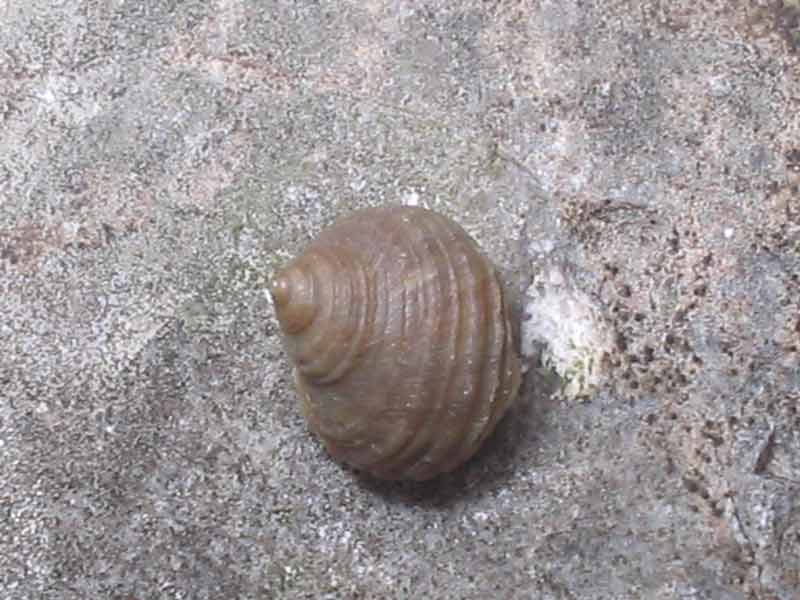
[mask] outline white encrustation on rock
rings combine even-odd
[[[563,268],[552,265],[537,276],[526,290],[523,305],[523,319],[521,325],[521,352],[524,358],[532,359],[538,356],[543,366],[552,369],[562,379],[561,391],[567,399],[587,399],[601,385],[605,377],[605,357],[610,354],[614,346],[613,332],[603,315],[600,305],[587,294],[573,286]]]

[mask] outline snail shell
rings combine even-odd
[[[425,480],[456,468],[472,456],[495,427],[515,397],[520,383],[520,363],[513,346],[508,304],[496,270],[471,237],[458,224],[432,211],[417,207],[388,207],[360,210],[336,222],[274,276],[270,289],[285,349],[295,366],[295,378],[306,420],[333,457],[380,478]]]

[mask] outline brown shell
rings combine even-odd
[[[295,377],[307,422],[334,457],[381,478],[425,480],[456,468],[475,453],[511,404],[519,386],[519,360],[514,350],[507,303],[496,271],[471,237],[457,224],[433,211],[416,207],[389,207],[356,211],[322,232],[302,253],[276,274],[270,287],[285,347],[296,368]]]

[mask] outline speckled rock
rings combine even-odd
[[[793,600],[800,584],[800,7],[797,2],[514,1],[120,2],[0,2],[0,490],[0,597],[18,599],[148,598],[717,599]],[[520,400],[476,458],[453,474],[424,485],[378,483],[338,466],[304,428],[264,288],[269,275],[323,226],[351,208],[392,202],[424,204],[458,220],[519,288],[519,319],[540,318],[541,298],[579,298],[604,331],[588,394],[574,395],[568,339],[584,329],[557,330],[558,318],[528,332],[545,358],[532,353]]]

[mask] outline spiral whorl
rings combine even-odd
[[[444,216],[422,208],[398,207],[358,211],[323,232],[304,252],[276,274],[270,289],[283,333],[284,344],[297,369],[297,380],[309,426],[322,438],[332,455],[381,477],[423,479],[454,469],[471,456],[495,427],[516,394],[519,383],[519,362],[513,348],[507,303],[495,269],[464,230]]]

